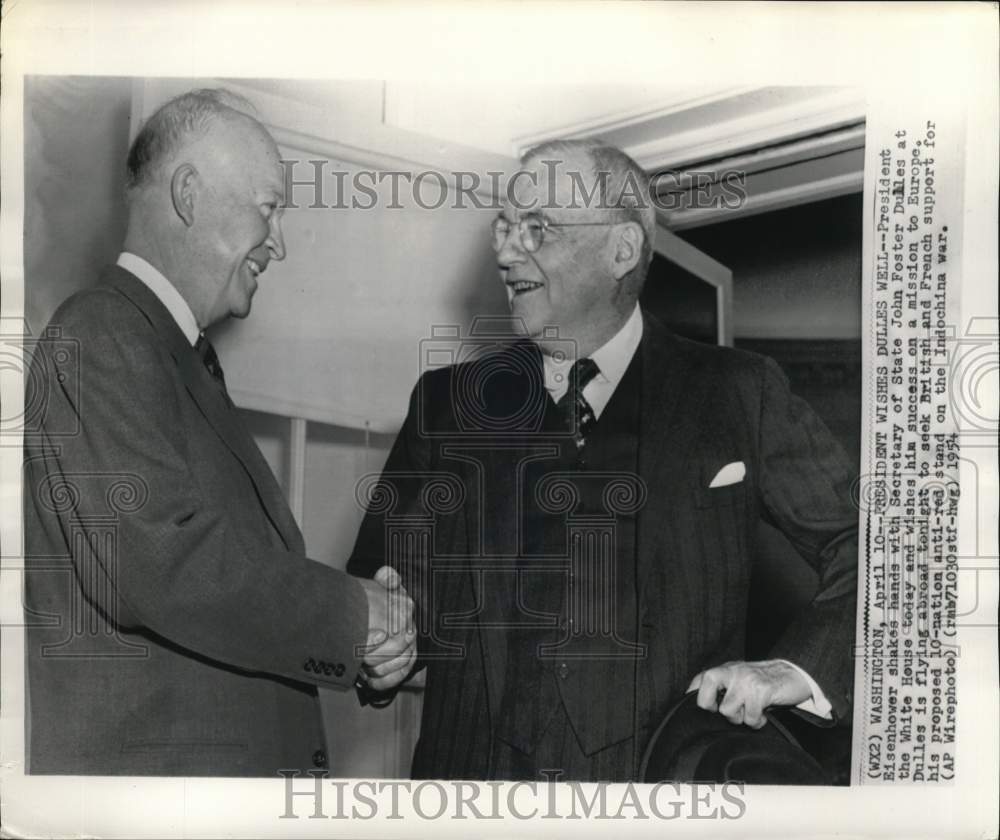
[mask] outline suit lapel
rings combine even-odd
[[[204,416],[226,446],[240,462],[253,483],[267,515],[289,550],[303,552],[304,546],[300,530],[294,520],[269,467],[222,390],[207,371],[200,356],[189,343],[169,312],[156,296],[140,281],[129,272],[119,267],[114,267],[105,279],[136,306],[154,328],[175,361],[180,378]]]
[[[523,471],[519,468],[547,439],[542,432],[548,395],[544,387],[541,354],[535,345],[526,341],[519,341],[506,350],[507,358],[496,368],[510,373],[496,376],[486,397],[488,417],[518,417],[523,424],[518,431],[500,432],[486,439],[482,454],[485,473],[482,491],[485,495],[477,511],[468,506],[468,527],[483,535],[482,550],[486,557],[498,559],[494,566],[509,563],[512,568],[523,548],[521,510],[524,492],[519,486]],[[493,571],[478,575],[473,569],[474,583],[483,600],[480,618],[480,635],[491,713],[496,713],[502,698],[507,662],[507,633],[505,622],[509,620],[511,594],[514,586],[511,570]]]
[[[639,350],[642,355],[639,438],[639,474],[649,493],[647,503],[637,516],[637,542],[638,548],[637,581],[639,594],[645,592],[649,573],[657,561],[657,530],[670,527],[669,497],[672,493],[687,492],[695,488],[677,488],[676,476],[684,474],[683,466],[690,455],[698,428],[698,408],[705,397],[705,385],[694,366],[687,362],[681,343],[657,321],[644,314],[644,331]]]

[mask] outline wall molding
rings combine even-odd
[[[854,90],[766,110],[628,147],[627,151],[649,172],[694,165],[698,162],[782,143],[858,123],[865,119],[866,106]]]
[[[782,104],[760,107],[756,102],[780,89],[754,86],[718,89],[674,103],[662,108],[607,116],[569,126],[557,127],[515,139],[515,145],[519,153],[531,145],[558,137],[589,137],[615,135],[612,139],[650,172],[679,167],[752,149],[784,142],[863,121],[866,114],[866,102],[860,88],[816,88],[814,95]],[[671,131],[668,121],[678,122],[683,114],[688,127]],[[733,116],[725,116],[727,105]],[[652,133],[656,139],[643,140]]]
[[[513,139],[514,155],[519,157],[532,146],[553,138],[575,138],[592,137],[613,132],[631,131],[673,115],[731,99],[752,92],[757,88],[748,86],[722,88],[679,100],[664,107],[651,109],[647,108],[629,110],[612,115],[606,115],[517,137]]]
[[[737,171],[750,175],[766,170],[772,170],[864,148],[866,131],[864,122],[767,147],[716,159],[707,159],[692,166],[683,168],[675,173],[678,181],[693,180],[691,173],[703,170],[718,173]]]
[[[681,210],[669,214],[658,212],[658,221],[672,230],[681,230],[755,215],[863,191],[864,181],[864,171],[856,171],[806,182],[754,195],[750,194],[740,206],[735,208],[716,207]]]

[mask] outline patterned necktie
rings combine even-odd
[[[200,355],[205,366],[218,383],[220,383],[225,391],[225,380],[221,365],[215,350],[211,343],[203,333],[201,333],[195,345],[195,349]]]
[[[593,410],[583,395],[584,388],[599,372],[598,365],[590,358],[576,360],[569,372],[569,386],[565,395],[557,402],[556,406],[573,435],[577,450],[582,450],[586,435],[596,420]]]

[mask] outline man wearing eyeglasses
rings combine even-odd
[[[626,781],[636,778],[643,749],[660,719],[687,691],[697,691],[697,705],[754,730],[763,726],[768,707],[788,706],[822,727],[850,720],[858,513],[849,498],[852,474],[837,443],[805,403],[791,396],[776,363],[759,356],[682,340],[641,310],[638,300],[652,256],[655,219],[647,175],[620,150],[592,141],[552,141],[528,152],[492,232],[499,274],[523,338],[498,354],[424,375],[413,392],[410,411],[383,473],[409,515],[430,515],[426,483],[440,475],[458,479],[462,502],[438,513],[430,542],[392,551],[392,522],[373,508],[364,520],[350,569],[371,575],[384,561],[398,567],[421,612],[421,657],[428,670],[421,733],[412,768],[415,777],[524,780]],[[744,662],[747,601],[754,536],[761,516],[780,527],[821,576],[820,591],[763,662]]]

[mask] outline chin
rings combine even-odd
[[[230,315],[235,318],[244,319],[251,313],[251,302],[249,298],[247,300],[232,308]]]
[[[545,321],[542,314],[525,307],[520,307],[514,302],[511,307],[511,313],[516,322],[523,326],[522,333],[527,336],[532,337],[540,334]]]

